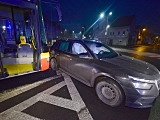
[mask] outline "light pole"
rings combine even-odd
[[[146,33],[147,29],[145,28],[143,28],[142,31],[142,44],[145,44],[146,42]]]
[[[108,19],[110,15],[111,17],[112,13],[113,12],[109,12],[108,16],[107,17],[107,27],[109,24]]]
[[[110,27],[108,20],[109,16],[113,15],[112,14],[112,12],[109,12],[109,13],[107,17],[107,23],[105,35],[107,35],[107,32]]]
[[[86,33],[85,28],[85,26],[83,26],[82,29],[82,39],[86,38],[85,37],[85,31]]]

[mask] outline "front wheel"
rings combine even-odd
[[[103,80],[98,82],[95,87],[96,93],[100,100],[101,100],[106,104],[113,107],[119,106],[124,100],[124,95],[122,90],[119,85],[119,84],[112,80],[106,78],[104,79]]]
[[[55,58],[51,58],[50,62],[50,66],[52,70],[58,70],[58,68],[57,63]]]

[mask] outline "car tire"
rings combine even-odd
[[[51,58],[50,62],[50,66],[52,70],[58,70],[58,68],[57,63],[55,58]]]
[[[95,87],[96,93],[100,100],[106,104],[110,106],[114,107],[118,106],[122,104],[124,100],[124,96],[123,92],[124,93],[120,86],[117,82],[110,79],[105,78],[104,77],[101,81],[97,82]]]

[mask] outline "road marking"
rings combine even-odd
[[[19,118],[23,120],[26,118],[26,119],[35,120],[39,120],[39,118],[34,117],[24,113],[22,111],[28,108],[39,101],[41,101],[54,105],[64,108],[66,108],[77,112],[79,119],[80,120],[93,120],[93,119],[88,110],[86,107],[86,106],[79,94],[74,84],[71,79],[67,74],[63,73],[62,72],[62,76],[64,76],[64,81],[61,82],[51,87],[24,101],[15,106],[8,109],[7,110],[0,113],[0,120],[13,120],[17,118]],[[72,100],[67,99],[65,98],[59,97],[52,95],[51,94],[56,91],[60,89],[66,85],[68,89],[71,96]]]
[[[62,77],[63,75],[67,86],[72,99],[72,101],[78,102],[78,107],[79,107],[76,111],[78,112],[78,116],[80,120],[93,120],[93,119],[88,110],[79,93],[78,92],[78,91],[75,86],[70,77],[66,74],[62,73]]]
[[[13,111],[10,115],[11,116],[6,116],[8,117],[4,120],[41,120],[41,119],[28,115],[28,114],[17,111]]]
[[[0,102],[2,102],[13,97],[18,95],[29,90],[38,86],[39,86],[39,85],[54,79],[62,77],[60,76],[55,76],[53,77],[47,78],[41,81],[33,83],[29,85],[26,85],[22,87],[16,88],[18,89],[13,90],[10,92],[5,91],[2,93],[0,93]]]

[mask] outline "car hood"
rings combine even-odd
[[[113,65],[114,66],[113,69],[122,69],[122,71],[127,73],[127,74],[136,76],[143,75],[151,76],[159,74],[159,72],[157,68],[150,64],[146,62],[133,58],[125,56],[117,56],[117,57],[109,59],[101,59],[104,61],[108,63]]]

